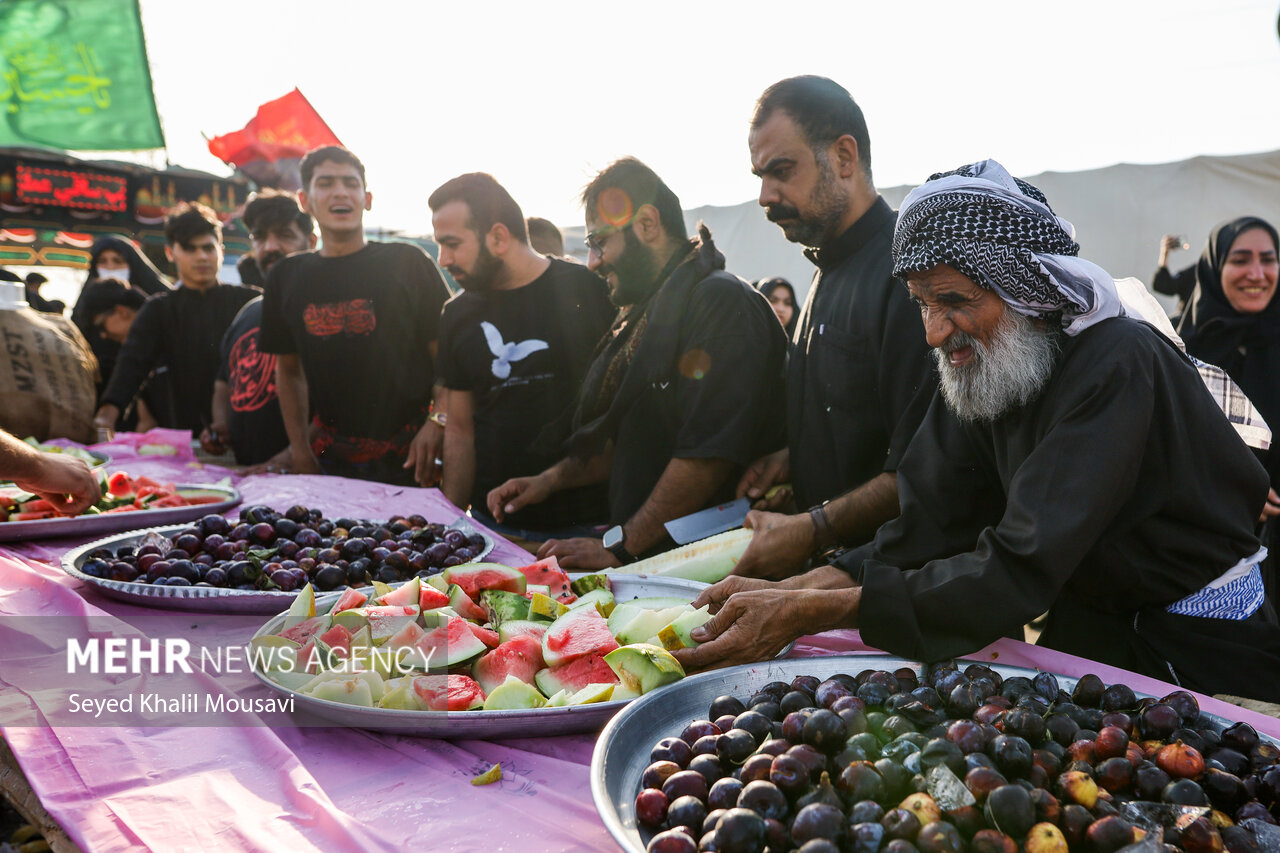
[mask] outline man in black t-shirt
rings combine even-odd
[[[205,451],[216,455],[224,452],[228,441],[239,465],[257,466],[272,473],[286,473],[289,461],[288,438],[280,412],[275,383],[276,356],[262,351],[259,345],[262,304],[261,297],[247,304],[238,314],[221,342],[221,367],[215,384],[212,404],[213,421],[200,438]],[[246,204],[241,219],[250,236],[252,253],[246,256],[257,270],[268,272],[276,263],[291,254],[315,249],[314,219],[300,208],[294,195],[279,190],[265,190],[253,195]]]
[[[428,201],[433,213],[434,238],[440,246],[440,262],[465,290],[446,303],[440,326],[437,372],[448,399],[442,491],[453,502],[489,524],[497,524],[484,512],[487,492],[513,477],[537,474],[560,459],[559,444],[567,435],[539,442],[540,433],[572,405],[597,344],[616,314],[603,281],[584,267],[541,255],[531,248],[522,211],[506,190],[489,174],[473,173],[457,177],[434,191]],[[606,491],[601,483],[562,491],[507,517],[506,531],[535,541],[587,532],[585,528],[605,520]]]
[[[290,469],[295,473],[323,473],[412,486],[416,460],[435,457],[443,432],[426,421],[432,399],[437,327],[441,309],[449,294],[441,274],[425,251],[411,244],[366,242],[363,230],[363,212],[372,206],[362,163],[344,147],[328,146],[311,151],[300,164],[304,188],[298,195],[304,210],[314,216],[321,232],[321,250],[287,257],[270,270],[265,290],[260,345],[264,352],[277,354],[277,390],[290,444]],[[314,412],[314,436],[308,434],[307,412]]]
[[[589,268],[606,279],[613,302],[623,309],[598,347],[568,421],[573,433],[565,444],[566,458],[535,476],[512,479],[488,494],[487,506],[499,521],[564,489],[608,481],[611,528],[602,537],[546,541],[538,556],[556,556],[565,567],[595,569],[619,565],[672,545],[663,523],[730,498],[738,476],[749,461],[782,445],[785,437],[776,410],[782,395],[786,336],[764,297],[743,280],[724,271],[724,261],[704,226],[695,240],[688,239],[678,198],[650,168],[631,158],[616,162],[597,176],[584,192]]]

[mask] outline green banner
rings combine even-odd
[[[0,145],[31,145],[80,150],[125,150],[164,147],[164,142],[156,109],[137,0],[0,0]]]

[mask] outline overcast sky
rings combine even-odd
[[[875,179],[881,187],[919,182],[935,171],[992,156],[1020,175],[1276,149],[1280,141],[1274,94],[1280,71],[1276,0],[1048,3],[923,0],[890,4],[861,2],[751,3],[452,2],[221,0],[213,4],[141,0],[157,100],[172,163],[222,174],[230,171],[208,153],[203,137],[242,128],[260,104],[299,87],[346,145],[365,161],[376,202],[367,222],[429,234],[428,192],[457,173],[478,170],[494,173],[528,213],[568,225],[582,223],[576,195],[597,169],[628,153],[646,161],[674,188],[686,208],[754,200],[758,187],[749,170],[746,133],[754,98],[773,81],[805,72],[829,76],[848,88],[868,116]]]

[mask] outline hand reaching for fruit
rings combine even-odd
[[[40,454],[35,474],[28,478],[15,477],[14,482],[20,488],[37,495],[51,504],[56,512],[70,516],[79,515],[100,499],[101,492],[97,479],[85,462],[72,456],[61,454]]]
[[[813,549],[814,531],[812,522],[807,515],[790,515],[753,511],[747,514],[744,526],[754,531],[750,544],[734,569],[734,574],[751,578],[755,577],[780,579],[802,572],[806,560]]]
[[[789,479],[789,451],[785,448],[772,454],[762,457],[751,464],[744,473],[737,487],[736,497],[749,497],[756,505],[757,509],[772,509],[790,497],[790,492],[784,493],[780,490],[770,495],[771,488]]]
[[[553,493],[542,476],[512,478],[488,493],[486,502],[491,515],[499,522],[503,522],[506,516],[514,513],[526,506],[543,502]]]
[[[593,538],[573,538],[562,540],[551,539],[545,542],[536,554],[539,559],[555,557],[561,567],[577,569],[596,570],[621,566],[619,560],[610,552],[604,548],[601,540]]]
[[[428,420],[419,431],[411,443],[403,469],[413,469],[415,482],[420,486],[425,488],[437,485],[441,481],[442,467],[438,460],[443,456],[444,429],[436,421]]]

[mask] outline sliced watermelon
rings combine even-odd
[[[541,643],[549,625],[547,622],[538,620],[514,620],[501,624],[498,628],[501,641],[505,642],[516,636],[529,636]]]
[[[480,605],[474,601],[458,584],[451,584],[448,593],[449,604],[458,615],[464,618],[482,622],[487,619],[487,615]]]
[[[277,635],[302,645],[306,644],[330,627],[331,621],[330,616],[326,614],[309,618],[281,632]]]
[[[409,605],[418,604],[421,584],[419,578],[413,577],[410,581],[377,599],[377,603],[381,605]]]
[[[415,622],[411,621],[388,639],[385,646],[391,649],[414,647],[427,633]]]
[[[617,640],[609,630],[607,622],[594,607],[583,607],[568,611],[553,622],[544,636],[542,643],[544,661],[551,667],[563,665],[581,657],[592,654],[605,654],[619,647]]]
[[[320,635],[319,640],[335,653],[335,657],[347,658],[350,654],[352,633],[342,625],[336,625]]]
[[[133,480],[124,472],[120,471],[112,474],[107,480],[107,489],[113,497],[119,498],[128,497],[132,497],[136,495],[136,486]]]
[[[316,654],[315,650],[316,646],[315,639],[308,640],[299,650],[296,659],[298,669],[303,672],[309,674],[316,674],[319,670],[319,660],[320,656]]]
[[[495,648],[500,644],[501,640],[497,631],[476,624],[472,622],[468,621],[467,626],[476,637],[490,649]]]
[[[562,666],[540,670],[535,675],[535,684],[545,695],[550,696],[562,689],[572,693],[582,689],[590,684],[615,683],[619,681],[617,675],[600,654],[591,654],[577,659]]]
[[[457,674],[444,675],[427,675],[415,677],[413,681],[413,688],[421,703],[430,710],[441,711],[465,711],[482,707],[485,699],[485,693],[479,684],[468,676]]]
[[[471,563],[444,569],[443,576],[448,583],[457,584],[475,602],[479,602],[479,595],[481,591],[489,589],[503,590],[516,593],[523,593],[526,585],[525,576],[517,570],[495,563]]]
[[[419,611],[416,605],[410,606],[372,606],[364,608],[365,615],[368,621],[372,639],[376,645],[380,645],[403,628],[406,624],[416,621]]]
[[[58,517],[58,513],[51,511],[40,511],[36,512],[22,512],[10,514],[9,521],[28,521],[39,520]]]
[[[502,683],[508,675],[513,675],[527,684],[533,685],[535,675],[543,666],[540,644],[529,636],[519,636],[498,646],[478,659],[473,667],[473,676],[487,694]]]
[[[516,569],[526,577],[526,584],[541,585],[548,587],[547,596],[567,604],[576,599],[570,587],[570,581],[566,573],[559,568],[557,559],[553,556]]]
[[[421,584],[419,592],[419,603],[421,610],[425,612],[430,610],[449,605],[450,601],[447,595],[429,584]]]
[[[470,629],[469,623],[465,619],[449,618],[446,624],[426,632],[415,646],[423,656],[428,668],[441,668],[456,665],[477,656],[486,650],[486,646]]]
[[[332,614],[361,607],[367,603],[368,599],[367,595],[354,588],[348,588],[343,593],[330,612]]]

